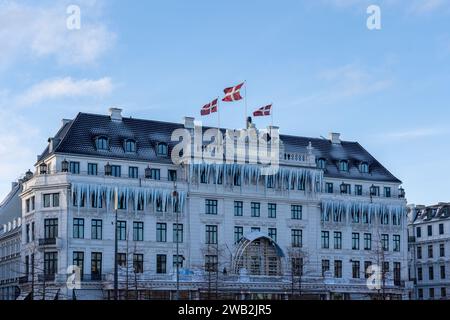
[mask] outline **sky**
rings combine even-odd
[[[0,0],[0,197],[7,195],[12,182],[35,164],[36,157],[46,147],[48,138],[56,134],[63,118],[74,118],[78,112],[107,113],[110,106],[122,107],[124,116],[179,122],[183,116],[195,116],[198,120],[200,107],[222,94],[224,88],[246,81],[248,111],[270,103],[274,104],[273,120],[283,134],[317,137],[328,136],[329,132],[341,132],[343,140],[357,141],[403,182],[409,203],[428,205],[450,200],[450,125],[450,0],[229,0],[225,2],[205,0],[128,1],[112,0],[8,1]],[[244,103],[221,105],[221,126],[240,129],[244,124]],[[369,31],[367,7],[372,4],[380,7],[382,29]],[[71,4],[80,8],[80,29],[67,28],[68,8]],[[264,127],[270,124],[270,118],[257,118],[256,127]],[[216,115],[202,119],[205,125],[217,125]]]

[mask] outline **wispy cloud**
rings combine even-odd
[[[382,134],[373,135],[373,139],[385,142],[389,141],[393,142],[397,142],[402,141],[400,142],[415,140],[425,138],[434,137],[450,133],[449,132],[449,129],[441,127],[425,127],[421,128],[416,128],[409,130],[391,132],[387,132]]]
[[[449,4],[447,0],[416,0],[411,2],[411,4],[409,8],[409,11],[413,13],[420,14],[426,14],[437,11],[438,10],[443,8]]]

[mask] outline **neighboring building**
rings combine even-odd
[[[401,183],[357,142],[340,141],[339,134],[332,134],[330,140],[281,135],[280,169],[275,176],[261,176],[261,166],[254,164],[196,164],[174,165],[170,157],[175,144],[170,138],[175,129],[194,131],[194,119],[186,117],[184,124],[170,123],[121,117],[121,109],[111,108],[109,116],[80,113],[72,120],[64,120],[62,126],[37,161],[34,178],[25,183],[21,196],[23,203],[23,263],[28,266],[34,260],[33,287],[30,275],[22,290],[29,293],[37,288],[45,289],[45,298],[112,299],[114,294],[114,271],[115,203],[118,208],[116,229],[118,237],[119,290],[122,298],[128,293],[130,297],[144,299],[174,299],[176,292],[176,268],[180,269],[179,284],[180,298],[201,299],[220,297],[244,299],[260,298],[283,299],[300,294],[310,298],[335,299],[406,298],[405,281],[407,277],[407,233],[406,204]],[[371,291],[366,284],[366,270],[372,264],[383,265],[382,287]],[[66,287],[67,273],[72,273],[73,265],[80,266],[82,277],[81,288],[71,291]]]
[[[415,283],[412,299],[426,300],[449,299],[450,293],[450,203],[441,203],[432,206],[408,205],[410,223],[408,228],[409,234],[409,269],[410,279]]]
[[[19,294],[19,280],[21,276],[20,271],[21,265],[20,253],[21,245],[21,200],[19,196],[22,189],[22,184],[20,183],[13,183],[11,191],[0,205],[0,300],[15,300]]]

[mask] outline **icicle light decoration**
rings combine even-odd
[[[193,164],[189,166],[189,178],[191,183],[200,183],[202,175],[207,181],[220,184],[222,183],[229,186],[233,186],[236,180],[245,185],[262,183],[266,186],[270,183],[273,188],[282,190],[295,189],[304,190],[308,192],[321,192],[323,187],[323,171],[314,169],[304,168],[290,168],[280,167],[276,174],[270,176],[261,174],[261,166],[249,164],[224,164],[203,163],[199,164]]]
[[[72,183],[72,199],[74,204],[79,208],[83,206],[89,208],[101,208],[104,203],[108,211],[114,208],[115,190],[117,190],[119,199],[126,204],[126,208],[132,209],[137,212],[139,204],[144,211],[150,206],[153,206],[153,210],[156,210],[157,204],[162,206],[162,211],[166,212],[169,207],[173,209],[178,205],[180,212],[183,212],[186,199],[186,192],[178,191],[178,197],[173,197],[173,190],[167,189],[143,187],[124,187],[109,185],[86,184],[80,183]]]

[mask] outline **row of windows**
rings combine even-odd
[[[428,290],[428,294],[430,299],[434,299],[435,297],[435,288],[429,288]],[[446,298],[447,296],[447,291],[445,287],[441,287],[440,290],[441,299],[442,298]],[[420,288],[418,290],[418,297],[419,299],[423,299],[424,297],[424,289]]]
[[[350,260],[352,269],[352,278],[357,279],[361,277],[361,262],[357,260]],[[400,285],[401,275],[401,262],[393,262],[393,268],[394,282],[396,285]],[[342,260],[334,260],[334,278],[342,278],[343,274],[343,264]],[[370,268],[373,264],[372,261],[364,261],[364,270],[363,268],[365,278],[369,278],[372,273]],[[330,260],[324,259],[322,262],[322,274],[324,277],[326,272],[330,271]],[[382,264],[382,268],[381,272],[384,274],[389,272],[390,268],[390,264],[389,261],[384,261]]]
[[[349,172],[349,161],[347,160],[340,160],[338,163],[338,167],[339,171],[344,172]],[[361,173],[369,173],[369,164],[366,162],[361,162],[358,164],[358,168]],[[318,158],[316,162],[317,162],[317,166],[320,170],[321,169],[325,170],[327,165],[327,160],[324,158]]]
[[[330,231],[321,231],[321,247],[324,249],[330,249]],[[363,250],[372,250],[372,233],[363,233]],[[337,231],[333,232],[334,246],[333,248],[338,250],[342,249],[342,232]],[[360,250],[360,241],[361,237],[360,233],[352,233],[352,250]],[[381,246],[383,251],[389,251],[389,234],[381,234]],[[393,252],[400,252],[400,235],[393,235]]]
[[[110,140],[106,137],[102,136],[95,138],[95,145],[97,150],[102,150],[106,151],[110,149]],[[137,151],[137,143],[135,140],[131,139],[125,139],[123,143],[123,147],[125,152],[130,153],[136,153]],[[168,145],[165,143],[158,143],[156,147],[156,152],[158,156],[167,156],[168,154]]]
[[[440,235],[444,235],[444,224],[442,223],[441,222],[438,226],[438,234]],[[433,225],[427,225],[427,234],[428,236],[432,236],[433,234]],[[422,236],[422,228],[420,227],[416,227],[416,234],[417,238],[421,238]]]
[[[433,258],[434,256],[434,247],[432,244],[427,246],[427,254],[428,258]],[[445,243],[440,243],[439,246],[439,257],[445,257]],[[418,245],[417,250],[417,259],[423,259],[422,251],[422,247]]]
[[[435,279],[434,266],[429,266],[428,269],[428,280],[433,280]],[[445,265],[441,265],[439,269],[440,273],[440,279],[446,279],[446,270]],[[423,279],[423,269],[422,267],[418,267],[417,270],[417,279],[418,281],[422,281]]]
[[[363,196],[363,185],[354,185],[352,194],[352,186],[349,184],[342,183],[339,187],[339,192],[342,194],[346,194],[350,195],[353,194],[356,196]],[[376,197],[380,197],[380,186],[371,186],[369,189],[369,194],[372,196]],[[328,193],[333,194],[335,191],[334,183],[328,181],[325,185],[325,192]],[[383,187],[383,196],[387,198],[391,198],[392,196],[392,191],[391,187]]]

